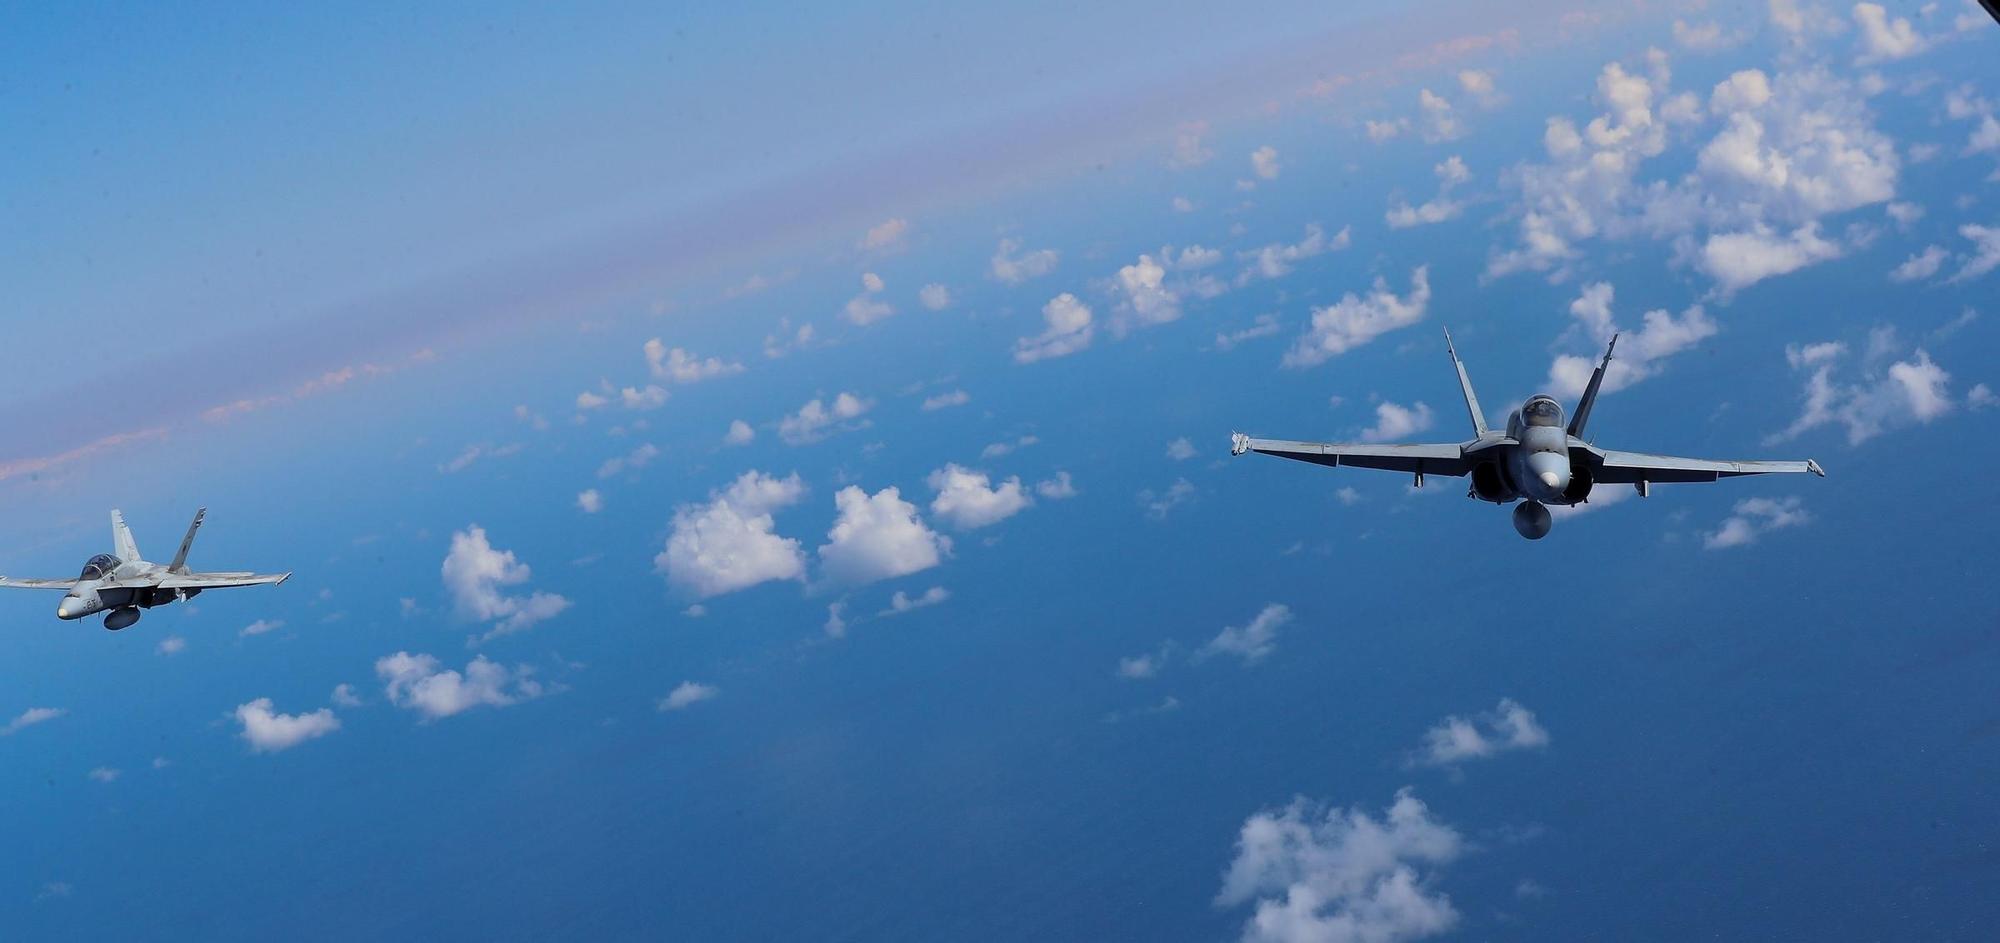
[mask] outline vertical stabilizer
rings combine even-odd
[[[1568,429],[1568,435],[1578,438],[1582,438],[1590,414],[1611,360],[1618,335],[1613,334],[1603,358],[1594,371],[1574,411]]]
[[[202,524],[205,517],[205,507],[198,509],[169,568],[170,572],[179,573],[187,572],[186,561],[198,530]]]
[[[120,510],[114,508],[111,512],[113,543],[113,555],[123,562],[130,562],[142,559],[131,532],[124,519]]]
[[[1455,368],[1476,436],[1484,436],[1488,430],[1479,404],[1463,363],[1458,359],[1448,328],[1444,332],[1450,357]]]

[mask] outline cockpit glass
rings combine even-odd
[[[1528,402],[1523,410],[1523,418],[1529,426],[1560,426],[1563,420],[1563,412],[1560,406],[1551,399],[1537,398]]]
[[[93,580],[107,578],[120,562],[117,558],[106,554],[99,554],[88,560],[78,578],[80,580]]]

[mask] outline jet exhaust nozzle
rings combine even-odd
[[[1525,538],[1532,540],[1540,539],[1550,532],[1553,523],[1552,514],[1545,505],[1535,501],[1526,501],[1518,504],[1513,513],[1513,523],[1518,533]]]

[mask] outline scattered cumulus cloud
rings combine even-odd
[[[384,685],[385,698],[393,705],[418,712],[426,721],[449,717],[477,707],[506,707],[541,695],[545,688],[533,678],[533,668],[525,665],[510,669],[483,656],[476,656],[462,672],[445,668],[435,656],[399,651],[376,660],[375,672]]]
[[[1078,494],[1069,471],[1057,471],[1056,477],[1037,482],[1035,489],[1037,495],[1047,500],[1061,500],[1074,497]]]
[[[1406,228],[1443,222],[1457,217],[1463,208],[1463,204],[1450,199],[1450,192],[1470,179],[1470,173],[1460,156],[1455,155],[1434,166],[1434,174],[1439,178],[1439,189],[1437,195],[1429,201],[1414,207],[1399,199],[1385,214],[1386,221],[1391,228]]]
[[[657,709],[662,712],[683,710],[695,704],[715,698],[720,693],[719,688],[713,685],[691,681],[684,681],[658,702]]]
[[[1268,145],[1264,145],[1251,152],[1250,159],[1253,171],[1258,177],[1264,180],[1276,180],[1280,174],[1281,168],[1276,149]]]
[[[48,722],[63,717],[68,713],[67,709],[59,708],[38,707],[25,710],[0,728],[0,736],[11,736],[29,727]]]
[[[660,454],[660,449],[649,443],[638,445],[627,454],[609,459],[600,466],[596,473],[598,479],[611,479],[629,470],[637,470],[645,467]]]
[[[1015,345],[1014,360],[1022,364],[1071,355],[1090,346],[1094,329],[1093,314],[1090,308],[1070,293],[1063,293],[1050,300],[1042,310],[1047,329],[1037,337],[1020,339]]]
[[[1280,330],[1278,319],[1273,314],[1263,314],[1257,316],[1249,327],[1226,333],[1218,333],[1215,338],[1215,346],[1217,350],[1228,351],[1250,340],[1276,335]]]
[[[1891,18],[1885,8],[1878,4],[1865,2],[1856,4],[1852,9],[1853,18],[1858,29],[1859,53],[1857,63],[1871,63],[1906,58],[1922,52],[1928,47],[1928,41],[1917,33],[1908,18]]]
[[[1148,518],[1155,520],[1165,520],[1173,510],[1193,499],[1196,493],[1196,487],[1185,478],[1180,478],[1163,491],[1157,492],[1151,489],[1142,490],[1137,497]]]
[[[588,489],[577,494],[575,502],[577,507],[585,514],[595,514],[602,510],[603,500],[600,492],[595,489]]]
[[[1493,711],[1469,717],[1449,715],[1426,732],[1423,745],[1414,759],[1418,763],[1434,766],[1453,766],[1467,760],[1489,758],[1505,752],[1546,747],[1550,741],[1549,734],[1538,722],[1533,712],[1510,698],[1503,698]]]
[[[942,586],[934,586],[914,597],[899,589],[892,595],[888,607],[877,614],[877,618],[904,614],[919,609],[937,605],[947,601],[951,598],[951,593]]]
[[[1718,327],[1701,305],[1693,305],[1676,317],[1663,308],[1644,313],[1640,331],[1621,333],[1619,344],[1600,391],[1608,395],[1661,372],[1667,359],[1717,334]],[[1556,357],[1549,370],[1548,387],[1553,396],[1573,400],[1580,396],[1600,359],[1601,352],[1614,333],[1620,333],[1611,310],[1616,288],[1609,282],[1595,282],[1584,285],[1568,310],[1598,353],[1591,356],[1563,354]]]
[[[842,311],[846,319],[857,325],[865,326],[894,315],[894,308],[879,297],[885,289],[885,283],[877,274],[870,272],[862,275],[863,292],[848,301]]]
[[[1407,441],[1410,437],[1430,429],[1433,423],[1432,409],[1420,401],[1409,408],[1386,400],[1376,405],[1377,422],[1360,433],[1360,439],[1365,442],[1386,442]]]
[[[1023,251],[1023,242],[1016,238],[1002,238],[990,260],[990,273],[993,278],[1006,284],[1014,285],[1049,274],[1057,267],[1059,256],[1057,250],[1050,248]]]
[[[932,311],[941,311],[951,306],[952,296],[948,287],[940,283],[928,283],[921,287],[918,294],[920,304],[926,309]]]
[[[1296,243],[1274,243],[1239,253],[1239,258],[1246,265],[1237,278],[1238,285],[1245,284],[1255,279],[1275,279],[1289,274],[1297,263],[1316,257],[1327,252],[1344,250],[1351,245],[1351,227],[1344,227],[1329,238],[1318,223],[1307,224],[1304,237]]]
[[[847,584],[863,584],[922,571],[939,565],[951,550],[951,540],[933,531],[922,520],[915,505],[902,499],[898,488],[888,487],[871,495],[859,487],[850,485],[834,495],[838,515],[825,543],[817,550],[824,573],[834,581]]]
[[[1181,437],[1169,442],[1166,451],[1166,457],[1175,461],[1184,461],[1194,458],[1198,453],[1191,440],[1186,437]]]
[[[860,241],[859,247],[864,250],[875,251],[901,248],[904,244],[911,227],[907,219],[901,218],[892,218],[868,228]]]
[[[185,650],[186,641],[183,637],[176,635],[169,635],[156,644],[156,653],[166,656],[176,655]]]
[[[728,430],[725,435],[723,440],[726,445],[734,446],[747,445],[755,439],[756,432],[745,420],[737,419],[732,421]]]
[[[1371,341],[1385,333],[1415,324],[1423,319],[1430,297],[1427,265],[1412,270],[1410,292],[1400,297],[1390,290],[1385,280],[1378,278],[1370,292],[1364,297],[1350,292],[1334,305],[1312,309],[1310,325],[1284,356],[1283,365],[1290,367],[1315,366]]]
[[[922,402],[921,407],[922,411],[935,411],[965,405],[971,401],[970,395],[964,389],[955,389],[948,392],[936,394],[928,397]]]
[[[1896,360],[1884,369],[1875,366],[1876,357],[1864,357],[1857,380],[1843,380],[1840,373],[1848,358],[1845,343],[1825,342],[1816,344],[1787,346],[1787,360],[1795,369],[1806,373],[1802,412],[1785,430],[1767,437],[1766,444],[1785,442],[1820,427],[1835,425],[1846,428],[1848,444],[1856,446],[1895,426],[1928,423],[1948,413],[1954,405],[1949,388],[1950,374],[1932,360],[1927,352],[1919,348],[1909,359]],[[1893,342],[1893,331],[1877,331],[1875,347]]]
[[[643,350],[651,375],[657,379],[667,380],[679,384],[689,384],[743,372],[746,368],[739,362],[726,362],[716,357],[701,358],[679,347],[668,348],[658,337],[645,342]]]
[[[1460,88],[1483,107],[1492,108],[1504,103],[1505,97],[1497,88],[1494,77],[1490,72],[1478,70],[1463,70],[1456,74]]]
[[[1459,858],[1467,845],[1462,835],[1438,819],[1406,788],[1379,818],[1360,808],[1331,808],[1300,797],[1284,808],[1259,812],[1245,821],[1239,833],[1235,854],[1213,903],[1227,909],[1255,903],[1240,936],[1247,943],[1397,943],[1434,936],[1452,930],[1460,920],[1457,910],[1422,869],[1437,869]]]
[[[1926,280],[1936,275],[1951,254],[1942,246],[1933,244],[1928,246],[1919,253],[1914,253],[1890,272],[1890,279],[1897,282],[1906,282]]]
[[[1715,530],[1704,535],[1703,544],[1706,549],[1723,549],[1747,545],[1755,542],[1764,532],[1801,525],[1810,522],[1811,517],[1802,507],[1800,499],[1794,496],[1777,499],[1761,497],[1741,500],[1736,503],[1732,514]]]
[[[1225,627],[1199,651],[1202,656],[1229,655],[1239,657],[1245,665],[1255,664],[1274,652],[1278,630],[1293,620],[1293,615],[1288,606],[1276,603],[1267,604],[1247,625]]]
[[[509,595],[504,588],[525,585],[532,575],[529,566],[517,560],[513,552],[498,550],[491,545],[485,531],[476,524],[453,534],[450,549],[441,567],[442,580],[460,616],[475,621],[493,623],[485,638],[523,631],[566,610],[571,603],[564,596],[533,590],[525,595]]]
[[[986,473],[965,468],[955,463],[930,473],[927,482],[937,495],[930,506],[931,513],[959,530],[971,530],[995,524],[1033,505],[1018,477],[1011,477],[994,487]]]
[[[264,697],[239,705],[233,714],[241,726],[240,734],[254,752],[275,752],[285,750],[311,739],[327,735],[340,729],[340,721],[329,708],[321,708],[313,712],[290,715],[276,712],[271,698]]]
[[[865,427],[867,423],[860,418],[873,407],[873,402],[850,392],[841,392],[835,396],[830,404],[817,397],[804,404],[799,411],[780,420],[778,430],[780,439],[790,445],[801,445],[819,441],[834,431],[843,431]]]
[[[798,540],[776,535],[773,513],[797,503],[807,490],[796,473],[782,479],[754,470],[744,472],[724,490],[710,493],[708,502],[677,507],[666,546],[654,559],[655,568],[673,587],[702,599],[737,591],[768,581],[801,579],[805,573],[805,559]]]

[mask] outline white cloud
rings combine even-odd
[[[826,576],[840,583],[861,584],[917,572],[937,566],[950,552],[951,540],[931,530],[922,520],[915,505],[903,500],[895,487],[885,488],[871,496],[859,487],[850,485],[834,495],[839,516],[818,553]]]
[[[981,453],[981,458],[992,458],[1004,456],[1017,450],[1037,444],[1039,440],[1035,435],[1024,435],[1014,440],[991,443],[984,447]]]
[[[1959,271],[1950,278],[1951,282],[1962,282],[1981,277],[2000,266],[2000,226],[1991,227],[1975,224],[1966,224],[1959,227],[1960,234],[1974,243],[1973,250]]]
[[[1344,486],[1335,491],[1335,497],[1343,506],[1352,506],[1361,502],[1364,498],[1356,489],[1350,486]]]
[[[1192,201],[1183,196],[1176,196],[1172,198],[1170,205],[1172,209],[1178,213],[1190,213],[1194,211],[1196,207]]]
[[[845,637],[848,625],[844,616],[846,604],[845,600],[838,600],[829,604],[828,609],[828,615],[823,627],[825,634],[831,638],[840,638]]]
[[[1967,406],[1975,410],[1981,410],[2000,405],[2000,396],[1984,383],[1979,383],[1967,392],[1966,401]]]
[[[990,270],[992,278],[1012,286],[1048,274],[1055,269],[1059,260],[1059,254],[1056,249],[1046,248],[1023,252],[1021,240],[1013,238],[1002,238],[990,261]]]
[[[859,243],[860,248],[867,250],[883,250],[902,247],[910,228],[909,222],[903,218],[891,218],[868,229]]]
[[[1504,102],[1505,96],[1498,91],[1491,73],[1478,70],[1463,70],[1456,74],[1460,87],[1484,107],[1491,108]]]
[[[1275,651],[1276,631],[1293,620],[1293,616],[1288,606],[1276,603],[1266,605],[1247,625],[1240,627],[1226,627],[1200,650],[1202,656],[1226,654],[1240,657],[1246,665],[1260,661]]]
[[[1822,239],[1817,233],[1817,223],[1808,223],[1787,235],[1775,233],[1767,227],[1758,226],[1749,231],[1712,234],[1702,247],[1698,265],[1702,270],[1717,280],[1719,288],[1725,296],[1764,279],[1790,273],[1804,267],[1839,257],[1842,249],[1836,244]]]
[[[1425,141],[1435,143],[1452,140],[1464,136],[1465,129],[1449,101],[1424,88],[1419,93],[1420,131]]]
[[[1652,50],[1643,76],[1612,62],[1599,74],[1596,102],[1606,110],[1581,129],[1567,117],[1550,118],[1544,140],[1548,163],[1522,165],[1511,175],[1521,188],[1518,247],[1492,255],[1487,271],[1492,277],[1522,270],[1548,271],[1554,281],[1568,277],[1582,241],[1644,237],[1672,241],[1677,255],[1718,278],[1723,295],[1769,276],[1838,256],[1838,247],[1818,236],[1817,223],[1827,215],[1893,199],[1900,163],[1893,141],[1875,129],[1865,96],[1852,83],[1816,66],[1768,75],[1759,70],[1741,70],[1714,88],[1706,112],[1690,93],[1672,93],[1666,54]],[[1674,180],[1639,182],[1644,163],[1662,153],[1675,126],[1692,130],[1711,119],[1718,129],[1699,149],[1695,169]]]
[[[1038,482],[1035,487],[1037,495],[1045,499],[1054,500],[1061,500],[1075,497],[1078,493],[1068,471],[1058,471],[1056,477]]]
[[[1432,409],[1420,401],[1411,408],[1384,400],[1376,406],[1377,424],[1360,432],[1360,439],[1365,442],[1386,442],[1403,441],[1430,428],[1433,423]]]
[[[1991,113],[1981,116],[1979,123],[1969,137],[1964,152],[1968,155],[2000,151],[2000,122]]]
[[[1145,326],[1167,323],[1179,318],[1181,313],[1179,295],[1163,284],[1166,269],[1150,255],[1142,254],[1134,264],[1121,267],[1117,274],[1117,284],[1124,296],[1123,312],[1128,312],[1136,323]]]
[[[176,655],[186,649],[186,641],[183,637],[176,635],[169,635],[156,644],[156,652],[161,655],[168,656]]]
[[[246,637],[264,634],[284,627],[286,623],[282,620],[257,619],[239,631],[239,637]]]
[[[87,773],[87,777],[96,782],[108,784],[117,780],[123,774],[121,769],[103,766],[93,768]]]
[[[1906,58],[1927,49],[1928,41],[1916,32],[1907,18],[1890,19],[1885,8],[1876,3],[1858,3],[1852,8],[1853,18],[1859,29],[1859,42],[1861,53],[1856,62],[1866,63]]]
[[[1279,332],[1280,326],[1275,315],[1263,314],[1256,317],[1250,327],[1227,333],[1218,333],[1215,338],[1215,346],[1218,350],[1225,351],[1231,350],[1249,340],[1275,335]]]
[[[785,356],[791,352],[812,346],[816,339],[816,332],[812,323],[804,323],[793,329],[789,318],[781,318],[777,330],[766,335],[763,346],[764,356],[774,359]]]
[[[1206,146],[1204,139],[1208,130],[1207,122],[1189,122],[1183,124],[1177,129],[1169,164],[1176,169],[1186,169],[1201,165],[1213,158],[1213,151]]]
[[[789,445],[801,445],[819,441],[833,430],[845,430],[864,427],[866,422],[855,422],[875,404],[851,392],[841,392],[835,396],[830,406],[817,397],[804,404],[798,412],[780,419],[778,428],[779,438]]]
[[[602,510],[603,502],[600,492],[595,489],[587,489],[576,496],[576,506],[583,512],[589,514],[595,514]]]
[[[10,736],[28,727],[54,720],[67,714],[67,709],[39,707],[27,709],[13,718],[6,724],[0,727],[0,736]]]
[[[1754,543],[1763,532],[1806,524],[1812,519],[1802,508],[1800,500],[1796,496],[1777,499],[1759,497],[1737,501],[1732,513],[1717,530],[1704,535],[1704,548],[1709,549],[1724,549]]]
[[[1314,366],[1366,343],[1387,332],[1415,324],[1423,318],[1431,294],[1426,265],[1412,270],[1410,293],[1400,298],[1390,291],[1385,280],[1378,277],[1365,299],[1350,292],[1334,305],[1313,309],[1308,330],[1298,338],[1283,359],[1284,365],[1293,367]]]
[[[929,396],[921,403],[921,409],[925,411],[934,411],[964,405],[970,402],[971,395],[962,389],[955,389],[948,392]]]
[[[1913,203],[1903,202],[1891,202],[1885,206],[1885,213],[1897,223],[1899,229],[1906,231],[1925,215],[1925,209],[1921,206]]]
[[[1090,344],[1094,329],[1092,310],[1070,293],[1063,293],[1050,300],[1041,310],[1048,328],[1038,337],[1020,339],[1015,346],[1014,359],[1020,363],[1030,363],[1044,359],[1066,356],[1087,348]]]
[[[702,598],[734,592],[766,581],[798,579],[804,575],[805,560],[798,540],[777,536],[772,512],[796,504],[806,491],[797,473],[781,479],[754,470],[745,472],[721,492],[711,492],[709,502],[676,507],[666,547],[654,558],[655,569],[677,588]]]
[[[376,660],[375,672],[384,685],[385,696],[393,705],[420,712],[426,721],[447,717],[481,706],[503,707],[536,697],[543,693],[543,686],[532,678],[532,668],[523,665],[511,670],[483,656],[476,656],[462,672],[443,668],[435,656],[400,651]]]
[[[1166,450],[1166,457],[1175,461],[1184,461],[1195,457],[1198,453],[1191,440],[1186,437],[1180,437],[1169,443]]]
[[[1678,19],[1673,22],[1672,30],[1676,44],[1683,49],[1700,53],[1719,52],[1741,44],[1747,37],[1747,33],[1740,31],[1725,31],[1719,23],[1711,21],[1690,24]]]
[[[1179,478],[1163,492],[1158,492],[1148,489],[1140,492],[1137,497],[1147,516],[1154,520],[1164,520],[1172,510],[1192,499],[1196,492],[1195,486],[1184,478]]]
[[[1387,211],[1385,218],[1391,228],[1405,228],[1442,222],[1456,217],[1462,211],[1462,204],[1448,198],[1451,191],[1469,180],[1470,174],[1461,158],[1455,155],[1434,166],[1434,173],[1440,180],[1438,195],[1415,208],[1400,200]]]
[[[1279,176],[1281,169],[1278,159],[1277,151],[1269,145],[1259,147],[1250,154],[1250,160],[1254,173],[1259,177],[1265,180],[1275,180]]]
[[[1895,426],[1910,423],[1926,424],[1948,412],[1954,405],[1948,388],[1950,375],[1932,361],[1926,351],[1916,349],[1914,358],[1891,363],[1885,371],[1874,370],[1875,356],[1864,357],[1862,378],[1857,382],[1837,382],[1834,375],[1847,348],[1839,343],[1823,343],[1802,347],[1795,345],[1787,348],[1787,360],[1797,369],[1812,369],[1805,383],[1802,414],[1784,430],[1766,438],[1767,445],[1787,441],[1815,428],[1837,424],[1846,427],[1848,443],[1855,446]]]
[[[1117,677],[1129,680],[1141,680],[1153,678],[1166,666],[1175,649],[1174,643],[1170,641],[1165,643],[1156,651],[1128,657],[1120,657],[1116,672]]]
[[[919,609],[940,604],[951,599],[951,593],[942,586],[933,586],[918,596],[912,597],[900,589],[892,595],[888,608],[877,614],[877,618],[903,614]]]
[[[596,473],[599,479],[610,479],[628,470],[637,470],[645,467],[660,454],[660,449],[649,443],[638,445],[629,453],[609,459],[600,466]]]
[[[937,494],[930,506],[931,512],[959,530],[969,530],[991,525],[1007,518],[1032,505],[1018,477],[1010,477],[995,488],[986,474],[953,463],[930,473],[927,482]]]
[[[609,401],[607,397],[588,391],[583,391],[578,394],[575,400],[576,407],[580,410],[593,410],[607,405]]]
[[[688,384],[743,372],[746,368],[739,362],[726,362],[716,357],[701,358],[679,347],[667,348],[658,337],[645,342],[643,350],[652,377],[682,384]]]
[[[529,565],[518,561],[512,551],[500,551],[491,546],[484,530],[475,524],[453,535],[450,550],[441,567],[442,580],[458,611],[465,618],[493,624],[486,638],[522,631],[567,609],[571,603],[561,595],[537,591],[524,596],[507,595],[502,588],[525,584],[531,576]]]
[[[1699,304],[1685,310],[1678,318],[1661,308],[1644,313],[1640,332],[1622,334],[1619,349],[1608,370],[1600,392],[1606,394],[1621,390],[1660,372],[1666,359],[1716,334],[1719,328]],[[1584,285],[1578,298],[1571,303],[1570,310],[1594,345],[1604,345],[1618,329],[1610,310],[1615,288],[1607,281]],[[1594,356],[1564,355],[1557,356],[1549,370],[1548,388],[1553,395],[1572,400],[1581,395],[1599,360]]]
[[[1398,137],[1410,127],[1407,118],[1395,118],[1388,120],[1380,120],[1368,119],[1364,121],[1365,132],[1370,141],[1377,143],[1383,143]]]
[[[1330,239],[1317,223],[1307,225],[1304,237],[1297,243],[1272,243],[1256,249],[1239,253],[1239,258],[1247,263],[1245,269],[1238,277],[1238,283],[1243,284],[1255,278],[1273,279],[1288,275],[1295,264],[1330,251],[1345,250],[1351,243],[1351,227],[1344,227]]]
[[[1426,732],[1423,745],[1416,758],[1417,762],[1435,766],[1449,766],[1471,759],[1481,759],[1516,750],[1544,748],[1549,742],[1549,733],[1537,722],[1534,713],[1510,698],[1503,698],[1493,711],[1470,717],[1450,715]]]
[[[1225,874],[1215,905],[1232,908],[1255,901],[1255,908],[1240,937],[1248,943],[1394,943],[1434,936],[1456,927],[1458,916],[1448,897],[1434,889],[1418,868],[1448,864],[1461,855],[1466,843],[1456,831],[1432,816],[1427,807],[1405,788],[1379,820],[1362,809],[1327,808],[1300,797],[1283,809],[1260,812],[1246,820],[1239,834],[1235,857]]]
[[[745,445],[753,441],[756,435],[755,430],[746,422],[740,419],[733,420],[723,440],[726,445],[735,446]]]
[[[1890,272],[1890,277],[1893,281],[1902,282],[1916,281],[1930,278],[1936,275],[1950,254],[1944,247],[1937,245],[1929,245],[1920,253],[1913,254]]]
[[[344,707],[355,707],[362,706],[362,701],[351,684],[342,683],[337,685],[330,694],[330,700],[335,706]]]
[[[684,681],[658,702],[657,709],[662,712],[682,710],[694,704],[712,699],[719,694],[719,688],[713,685],[691,681]]]
[[[863,292],[848,301],[843,310],[844,316],[851,322],[857,325],[865,326],[894,315],[894,308],[878,297],[885,287],[883,280],[876,273],[869,272],[862,275]]]
[[[918,294],[920,303],[929,311],[941,311],[950,306],[952,299],[951,293],[948,287],[940,283],[928,283],[921,287]]]
[[[265,697],[239,705],[233,713],[242,728],[240,734],[254,752],[274,752],[288,749],[306,741],[337,731],[342,724],[330,708],[321,708],[313,712],[290,715],[275,712],[272,699]]]
[[[662,387],[654,384],[650,384],[642,388],[628,386],[621,389],[619,394],[621,402],[627,409],[638,410],[648,410],[655,409],[663,405],[670,395],[668,391]]]

